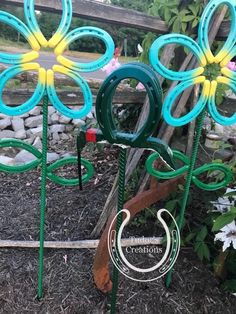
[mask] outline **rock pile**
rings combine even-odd
[[[15,117],[10,117],[0,113],[0,139],[7,138],[13,138],[17,139],[26,140],[28,144],[32,144],[36,137],[42,138],[42,121],[43,123],[42,107],[38,106],[32,110],[28,113]],[[48,125],[49,139],[53,139],[55,143],[60,140],[66,140],[73,136],[74,130],[80,127],[85,124],[88,119],[91,121],[94,117],[94,113],[90,113],[83,119],[71,119],[64,116],[57,112],[53,106],[49,106],[48,111],[49,112],[48,119]]]
[[[10,117],[0,113],[0,139],[7,139],[11,138],[23,140],[27,143],[32,145],[39,150],[42,151],[42,134],[43,128],[42,124],[43,122],[42,107],[38,106],[28,113],[15,117]],[[71,119],[64,116],[57,112],[53,106],[49,106],[48,111],[48,129],[49,139],[52,144],[56,144],[70,139],[74,137],[77,129],[87,123],[91,124],[95,124],[94,109],[83,119]],[[8,148],[2,148],[0,151],[0,163],[11,166],[13,165],[29,163],[35,160],[35,156],[25,150],[17,151],[16,149]],[[64,156],[56,153],[48,153],[47,158],[48,164]]]

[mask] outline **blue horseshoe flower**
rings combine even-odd
[[[218,83],[225,84],[236,93],[236,73],[227,68],[227,64],[236,54],[236,0],[212,0],[206,7],[201,18],[198,31],[198,43],[192,39],[184,35],[176,34],[163,35],[154,42],[150,50],[150,61],[152,65],[159,74],[168,79],[181,81],[167,96],[164,102],[163,109],[163,116],[167,123],[174,126],[181,126],[187,124],[196,118],[206,105],[211,116],[217,123],[224,125],[230,125],[236,123],[236,113],[230,117],[222,116],[218,111],[216,105],[216,92]],[[199,63],[199,67],[195,69],[183,72],[177,72],[166,68],[160,61],[158,55],[161,48],[168,44],[180,44],[188,48],[196,57]],[[214,56],[211,51],[208,38],[209,26],[211,18],[221,4],[227,5],[231,14],[231,27],[229,35],[225,43],[218,53]],[[195,84],[202,84],[202,92],[198,101],[190,112],[179,118],[173,117],[171,112],[174,102],[184,90]],[[211,66],[217,67],[218,75],[216,78],[207,77],[206,72],[210,71]]]
[[[24,0],[24,12],[27,24],[26,25],[17,18],[6,12],[0,10],[0,21],[7,24],[15,29],[23,35],[29,43],[32,50],[30,52],[22,54],[11,54],[0,52],[0,62],[13,66],[0,73],[0,112],[12,116],[20,115],[25,113],[32,109],[39,103],[46,91],[50,101],[55,108],[62,114],[71,118],[81,118],[85,116],[90,112],[92,105],[92,96],[91,91],[86,81],[80,76],[78,72],[90,72],[95,71],[101,68],[109,62],[113,56],[114,48],[114,44],[110,35],[99,28],[93,27],[80,27],[68,33],[72,18],[72,0],[62,0],[62,16],[60,24],[56,32],[49,41],[45,38],[40,29],[35,14],[35,7],[34,0]],[[11,79],[22,72],[31,70],[38,72],[38,83],[34,93],[30,99],[20,106],[13,108],[6,105],[2,99],[2,93],[7,81]],[[95,37],[103,41],[106,47],[106,51],[102,57],[92,62],[86,63],[74,62],[62,56],[67,46],[76,40],[86,36],[90,36]],[[54,85],[54,78],[55,72],[66,75],[73,79],[83,92],[84,98],[84,105],[82,109],[78,110],[74,110],[70,109],[63,104],[58,97]],[[53,49],[57,59],[58,65],[54,65],[51,70],[46,70],[39,65],[39,63],[31,61],[37,60],[41,47],[49,47]]]

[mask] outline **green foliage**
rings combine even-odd
[[[192,1],[168,0],[154,0],[149,12],[152,15],[161,17],[175,33],[179,33],[192,34],[192,30],[198,25],[202,11],[203,11],[204,5],[203,1],[198,0]]]
[[[232,279],[230,280],[226,280],[222,285],[222,287],[223,289],[233,293],[236,293],[236,279]]]
[[[205,258],[208,262],[210,259],[210,251],[209,247],[207,243],[208,237],[208,227],[205,225],[199,229],[196,229],[192,232],[185,238],[185,242],[186,244],[192,242],[193,244],[194,251],[195,251],[201,261],[203,261]]]
[[[236,207],[232,207],[230,211],[224,214],[220,215],[217,218],[214,223],[212,229],[212,231],[217,231],[224,227],[226,225],[231,223],[236,217]]]
[[[149,8],[153,1],[151,0],[145,0],[147,1],[139,0],[131,0],[133,1],[127,0],[111,0],[111,4],[115,5],[129,9],[137,10],[138,11],[143,12],[147,12]]]
[[[25,38],[16,31],[15,31],[9,26],[3,23],[0,23],[0,37],[16,42],[18,42],[20,41],[24,43],[26,42]],[[21,20],[24,21],[24,13],[22,8],[20,7],[13,6],[1,5],[1,10],[3,10],[12,14],[17,17]]]

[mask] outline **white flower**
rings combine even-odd
[[[236,200],[236,196],[232,196],[230,200],[229,197],[225,196],[222,197],[219,197],[217,201],[213,201],[210,203],[214,206],[214,210],[213,208],[212,212],[219,212],[223,214],[224,213],[228,212],[233,205],[234,207],[234,204]],[[226,193],[236,192],[236,189],[227,188]]]
[[[223,253],[230,245],[232,241],[233,248],[236,249],[236,228],[235,221],[233,221],[233,222],[225,226],[221,229],[219,230],[223,231],[215,235],[215,241],[220,240],[218,241],[224,242],[223,249]]]

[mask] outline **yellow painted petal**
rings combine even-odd
[[[208,50],[204,51],[204,53],[209,64],[210,63],[211,64],[215,62],[215,58],[211,51],[210,50],[206,51]]]
[[[200,84],[204,82],[205,82],[206,78],[205,76],[200,76],[193,79],[194,84]]]
[[[69,69],[63,66],[58,65],[54,65],[53,67],[53,71],[63,73],[61,74],[69,75],[67,74],[71,71]]]
[[[38,63],[24,63],[26,64],[21,64],[21,67],[23,71],[35,70],[39,70],[40,66]]]
[[[69,59],[64,57],[60,55],[60,56],[57,57],[57,59],[58,63],[59,63],[66,67],[71,68],[75,67],[75,63],[76,64],[74,61],[70,60]]]
[[[221,73],[227,77],[229,78],[233,78],[233,71],[229,69],[226,67],[225,67],[221,69]]]
[[[29,37],[27,38],[33,50],[38,51],[40,50],[40,46],[37,40],[33,34],[29,35],[31,36],[27,36]]]
[[[225,60],[223,59],[228,56],[227,55],[229,54],[229,51],[227,50],[223,50],[221,51],[216,55],[215,59],[215,63],[220,63]]]
[[[204,72],[204,67],[200,67],[198,68],[197,68],[195,72],[197,77],[198,76],[199,76],[203,74]]]
[[[57,46],[54,51],[54,53],[58,56],[62,55],[67,46],[68,46],[69,42],[64,39],[57,45]]]
[[[218,84],[216,80],[212,80],[214,81],[211,81],[211,83],[209,97],[213,97],[216,93],[217,86]]]
[[[41,45],[43,47],[48,47],[48,42],[41,32],[35,32],[33,33],[35,37]]]
[[[46,70],[44,68],[40,68],[39,70],[39,74],[38,79],[41,84],[45,85],[46,83]]]
[[[36,51],[32,51],[28,53],[27,53],[22,56],[22,60],[21,61],[22,63],[26,63],[36,59],[39,57],[39,53]]]
[[[218,76],[216,80],[217,80],[218,83],[229,85],[231,82],[231,80],[229,78],[221,76]]]
[[[59,33],[55,33],[53,37],[49,40],[48,45],[50,48],[55,48],[62,39],[63,38],[63,34]]]
[[[211,87],[211,82],[209,80],[205,80],[203,85],[203,89],[202,92],[203,96],[207,98],[209,96]]]
[[[47,70],[47,85],[49,86],[53,86],[54,84],[54,74],[53,70],[49,69],[51,70]]]

